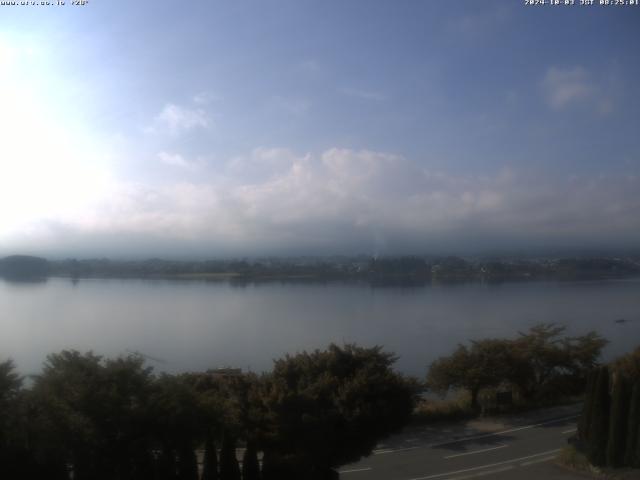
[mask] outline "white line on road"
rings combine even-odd
[[[546,462],[554,459],[556,457],[554,456],[551,456],[547,457],[530,461],[521,463],[520,466],[527,466],[535,464],[540,463]]]
[[[410,447],[395,449],[374,450],[372,453],[374,455],[393,453],[412,450],[418,449],[423,447],[416,446],[412,446],[414,447]]]
[[[577,431],[577,428],[573,428],[573,429],[566,430],[560,433],[565,434],[573,433]]]
[[[524,426],[506,430],[473,436],[469,436],[440,443],[421,446],[416,446],[393,449],[377,449],[372,452],[373,455],[386,454],[414,450],[420,448],[436,448],[448,445],[470,441],[504,434],[534,428],[545,425],[562,422],[563,421],[578,418],[580,415],[572,415],[574,416],[565,417],[551,420],[535,424]]]
[[[358,472],[369,471],[373,469],[370,467],[366,467],[364,468],[353,469],[345,470],[341,470],[337,473],[341,474],[354,473]]]
[[[488,470],[490,471],[476,473],[474,474],[456,477],[451,477],[446,480],[465,480],[478,477],[495,474],[514,469],[514,466],[505,466],[507,467],[502,467],[498,469]]]
[[[506,430],[462,438],[437,444],[431,445],[432,448],[457,443],[473,440],[519,431],[527,429],[535,428],[541,426],[555,423],[559,423],[563,421],[577,418],[581,415],[574,415],[570,416],[561,418],[547,421],[539,423],[515,428]]]
[[[551,454],[556,453],[562,449],[557,449],[514,459],[504,461],[471,468],[450,472],[443,473],[420,477],[416,477],[409,480],[427,480],[429,479],[447,476],[479,470],[501,465],[505,465],[511,463],[519,462],[520,461]]]
[[[484,449],[478,450],[462,453],[446,456],[445,455],[444,459],[448,459],[460,457],[462,456],[476,454],[486,452],[503,448],[506,448],[508,445],[503,444],[498,446]]]

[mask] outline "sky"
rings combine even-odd
[[[458,254],[555,249],[634,249],[640,240],[640,6],[528,6],[520,1],[319,0],[171,1],[90,0],[84,5],[0,5],[0,255],[27,253],[55,257],[206,257],[319,254]]]

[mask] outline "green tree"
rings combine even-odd
[[[188,451],[193,451],[193,446],[203,442],[209,429],[207,412],[205,411],[199,395],[194,386],[189,375],[175,375],[161,374],[154,383],[152,393],[149,403],[149,412],[154,420],[151,426],[155,441],[165,450],[172,451],[174,456],[179,459],[182,452],[186,456]]]
[[[220,464],[220,480],[241,480],[241,474],[236,455],[236,441],[230,433],[226,432],[223,438],[221,451]]]
[[[585,396],[582,414],[581,414],[578,427],[578,436],[582,439],[587,439],[589,435],[590,420],[593,413],[593,408],[597,376],[598,370],[592,370],[588,376]]]
[[[609,426],[606,461],[608,465],[615,467],[621,467],[624,463],[624,459],[628,417],[629,409],[629,393],[628,383],[625,377],[618,372],[613,379],[613,385],[612,398],[610,412]]]
[[[187,442],[181,442],[178,458],[178,476],[180,480],[198,480],[198,474],[197,459],[193,447]]]
[[[22,379],[15,371],[15,365],[11,359],[0,363],[0,478],[10,478],[24,475],[25,466],[28,465],[28,459],[24,458],[28,453],[21,447],[24,442],[25,430],[21,406],[22,388]]]
[[[310,471],[325,472],[370,454],[378,441],[406,424],[413,409],[416,393],[416,383],[394,372],[391,367],[395,360],[393,355],[382,351],[380,347],[363,348],[352,345],[339,346],[331,344],[326,351],[306,352],[276,360],[272,374],[263,380],[263,399],[267,412],[266,418],[268,434],[265,438],[264,447],[274,468],[285,462],[290,469],[297,470],[297,478],[307,478]]]
[[[157,463],[157,476],[159,480],[177,480],[178,478],[175,452],[170,448],[165,446],[161,449]]]
[[[601,466],[606,463],[606,456],[609,428],[609,411],[610,407],[609,386],[609,370],[607,366],[603,366],[599,368],[594,394],[592,415],[590,420],[589,433],[587,441],[587,454],[590,462],[596,465]]]
[[[15,366],[12,360],[7,360],[0,363],[0,451],[4,450],[10,442],[14,427],[12,424],[13,417],[17,410],[17,402],[21,393],[22,383],[22,379],[15,371]]]
[[[630,379],[634,379],[636,381],[640,381],[640,347],[637,347],[634,351],[620,357],[614,361],[612,366],[616,371],[620,371]]]
[[[284,456],[277,453],[272,450],[268,449],[263,452],[261,475],[263,480],[297,480],[299,477],[295,470],[295,458],[291,455]]]
[[[67,462],[73,464],[74,479],[119,479],[142,478],[149,474],[151,464],[149,430],[150,421],[148,403],[152,379],[151,370],[145,367],[142,358],[132,356],[106,361],[90,352],[85,354],[73,351],[65,351],[48,357],[41,375],[36,377],[33,389],[33,399],[36,404],[41,443],[47,451],[55,452]]]
[[[215,443],[211,435],[207,435],[205,443],[205,450],[203,462],[203,469],[202,476],[201,480],[218,480],[218,466],[217,453]]]
[[[588,372],[597,365],[597,361],[603,348],[607,342],[595,332],[591,332],[579,337],[569,337],[561,335],[565,332],[566,327],[551,323],[534,325],[527,333],[521,333],[519,338],[514,341],[514,347],[518,355],[517,368],[511,379],[519,388],[524,397],[531,399],[557,396],[559,393],[572,394],[583,392]]]
[[[260,470],[255,443],[251,441],[247,442],[245,451],[243,456],[242,471],[242,480],[260,480]]]
[[[513,371],[517,364],[517,360],[511,341],[498,339],[486,339],[488,340],[472,341],[470,347],[459,345],[456,351],[450,356],[441,358],[432,363],[427,374],[427,385],[434,390],[444,393],[453,388],[460,388],[468,390],[471,396],[471,405],[473,409],[478,409],[478,396],[481,389],[498,386],[513,376]]]
[[[640,382],[636,381],[633,387],[630,403],[629,415],[627,425],[627,430],[626,445],[624,459],[624,465],[635,467],[640,467],[640,455],[638,455],[638,451],[640,448]]]

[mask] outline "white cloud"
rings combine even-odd
[[[274,176],[279,175],[288,170],[292,164],[299,160],[299,156],[291,150],[286,148],[277,148],[258,147],[253,150],[247,155],[238,156],[231,159],[227,164],[227,169],[229,174],[228,178],[241,179],[241,182],[253,182],[270,178]]]
[[[197,105],[206,105],[211,103],[220,99],[218,96],[210,92],[205,91],[197,94],[193,96],[193,102]]]
[[[101,201],[87,205],[82,213],[54,218],[60,234],[58,245],[72,236],[146,238],[145,245],[172,245],[176,250],[188,246],[210,254],[221,251],[238,253],[303,251],[356,251],[368,253],[384,244],[389,249],[419,251],[558,245],[606,245],[640,240],[640,178],[631,176],[574,177],[569,179],[520,177],[510,170],[482,176],[432,172],[399,155],[364,150],[330,149],[318,154],[297,155],[290,150],[261,148],[252,152],[240,161],[232,162],[215,178],[206,183],[181,183],[165,186],[116,184]],[[262,174],[247,178],[245,171],[261,164]],[[41,224],[55,233],[50,218]]]
[[[161,163],[169,166],[182,168],[186,169],[191,170],[198,168],[198,163],[191,161],[185,159],[182,155],[175,153],[171,153],[164,151],[158,152],[158,157]]]
[[[160,112],[154,119],[152,125],[145,130],[151,133],[157,133],[162,131],[166,131],[173,135],[177,135],[198,128],[208,128],[211,122],[209,116],[205,110],[201,108],[190,108],[177,105],[172,103],[167,103]]]
[[[573,104],[586,100],[591,99],[595,93],[596,89],[587,71],[583,67],[577,66],[569,68],[562,68],[552,67],[548,69],[542,81],[542,85],[544,90],[547,102],[553,109],[561,109]]]

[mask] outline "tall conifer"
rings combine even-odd
[[[628,421],[627,424],[627,434],[624,461],[625,466],[640,466],[636,453],[637,449],[640,448],[639,434],[640,432],[640,382],[637,382],[633,388],[631,396]]]
[[[608,465],[615,467],[619,467],[623,465],[624,461],[628,416],[629,396],[627,379],[622,373],[616,372],[613,382],[612,398],[610,410],[609,429],[606,460]]]
[[[609,413],[610,400],[609,393],[609,374],[608,367],[602,365],[598,372],[594,394],[593,405],[593,411],[589,428],[589,440],[587,450],[588,457],[591,463],[598,466],[604,465],[606,461],[606,450],[608,437]]]
[[[582,441],[587,441],[589,437],[589,428],[591,420],[591,416],[593,415],[593,402],[595,394],[595,389],[598,370],[592,370],[588,375],[587,379],[586,392],[584,404],[578,427],[578,436]]]

